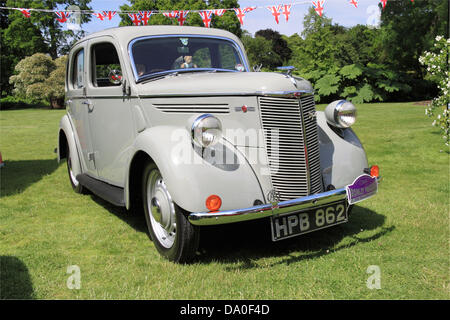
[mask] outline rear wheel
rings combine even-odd
[[[149,162],[145,166],[142,183],[142,195],[146,221],[149,234],[156,248],[160,254],[169,260],[180,263],[185,263],[190,261],[195,255],[199,241],[199,229],[188,222],[185,212],[174,203],[166,186],[160,172],[154,163]]]
[[[68,144],[67,145],[66,150],[67,162],[67,166],[69,179],[72,187],[75,192],[83,194],[86,193],[86,189],[82,186],[76,178],[77,173],[79,172],[74,171],[73,166],[74,161],[78,161],[78,157],[77,157],[76,153],[71,154]]]

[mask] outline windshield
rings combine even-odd
[[[147,38],[140,40],[138,39],[131,43],[131,56],[133,63],[134,72],[137,80],[144,79],[154,75],[162,74],[172,72],[200,71],[204,70],[227,71],[243,72],[247,71],[242,58],[236,46],[232,41],[223,39],[189,36],[180,36],[174,37],[166,36],[162,37]]]

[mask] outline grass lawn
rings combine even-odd
[[[430,119],[425,116],[424,107],[411,103],[367,104],[358,106],[359,118],[354,128],[364,145],[371,164],[379,164],[383,178],[378,195],[356,206],[347,224],[275,243],[271,242],[268,221],[258,223],[205,228],[201,236],[201,253],[194,264],[176,265],[161,258],[147,235],[144,217],[131,214],[92,195],[80,195],[73,192],[68,179],[65,162],[58,166],[53,151],[56,146],[58,123],[65,110],[13,110],[0,112],[0,147],[6,166],[1,169],[0,228],[0,298],[71,299],[448,299],[450,290],[449,259],[449,152],[443,146],[438,130],[432,127]],[[368,266],[379,266],[382,289],[370,289],[366,286]],[[80,267],[81,288],[72,290],[67,287],[67,268],[73,265]]]

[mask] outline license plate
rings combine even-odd
[[[286,214],[286,215],[275,217],[271,217],[272,241],[276,241],[296,236],[343,223],[348,222],[347,207],[347,201],[341,201],[331,204],[329,204],[309,210],[300,212]]]

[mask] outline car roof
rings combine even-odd
[[[230,38],[240,43],[239,38],[230,32],[221,29],[189,26],[180,26],[158,25],[152,25],[150,26],[127,26],[110,28],[93,33],[81,39],[74,44],[74,46],[81,42],[91,39],[103,36],[112,36],[122,43],[128,43],[132,40],[139,37],[157,35],[181,35],[185,34],[198,35],[203,35],[216,36]]]

